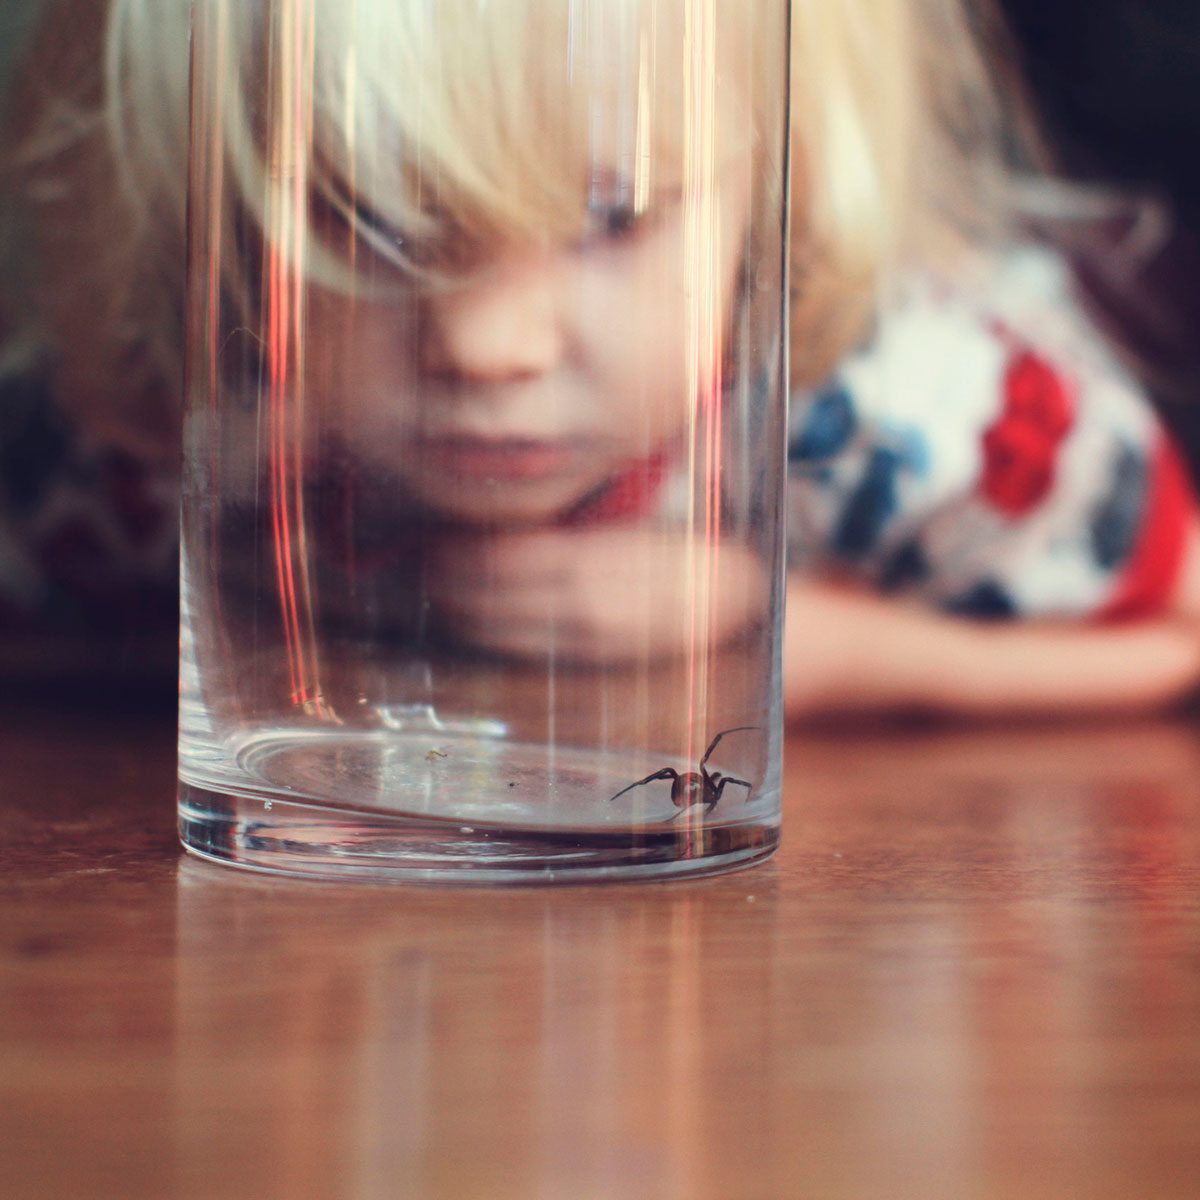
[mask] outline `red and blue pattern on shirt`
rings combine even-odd
[[[1107,352],[1070,301],[1055,259],[1033,251],[1009,264],[993,310],[943,287],[915,283],[903,303],[882,319],[872,342],[846,361],[826,387],[794,399],[790,436],[789,509],[792,560],[809,568],[850,570],[884,590],[911,594],[951,612],[980,618],[1089,616],[1113,621],[1147,616],[1166,608],[1178,577],[1194,498],[1186,470],[1143,393]]]

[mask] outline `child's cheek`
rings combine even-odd
[[[637,244],[581,261],[572,295],[572,341],[577,362],[590,387],[612,416],[640,411],[664,390],[677,391],[686,379],[689,357],[688,306],[678,258],[668,253],[661,244]]]
[[[413,405],[417,389],[417,324],[414,312],[406,305],[361,301],[313,288],[307,313],[305,348],[305,381],[308,402],[320,411],[320,422],[335,428],[353,428],[368,433],[377,427],[393,428],[402,415],[406,396]]]

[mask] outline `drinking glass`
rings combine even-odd
[[[709,872],[760,861],[777,847],[780,818],[782,535],[786,379],[788,0],[194,0],[181,619],[180,834],[190,852],[241,867],[341,879],[498,881],[644,878]]]

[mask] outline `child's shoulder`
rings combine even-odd
[[[967,260],[960,260],[955,271],[914,268],[901,274],[889,300],[883,304],[879,329],[885,332],[922,319],[932,333],[939,325],[946,330],[969,327],[1005,343],[1022,340],[1047,354],[1084,355],[1110,365],[1113,357],[1104,340],[1097,335],[1081,301],[1070,265],[1061,253],[1044,244],[1029,242],[1010,245],[1005,250]]]
[[[851,390],[861,406],[881,420],[892,418],[981,431],[1016,394],[1040,396],[1052,408],[1055,397],[1085,397],[1090,412],[1103,408],[1105,424],[1124,428],[1133,439],[1144,437],[1153,418],[1144,390],[1088,316],[1075,287],[1069,264],[1049,247],[1033,244],[1016,246],[991,258],[964,264],[958,274],[920,270],[905,272],[881,306],[871,333],[838,366],[830,383]]]

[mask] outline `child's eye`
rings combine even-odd
[[[618,241],[630,239],[640,230],[648,215],[645,210],[639,212],[632,203],[619,202],[610,204],[594,204],[589,208],[588,237]]]
[[[639,194],[633,179],[621,171],[599,168],[592,176],[589,187],[585,242],[604,241],[618,243],[632,241],[648,222],[654,206],[649,195]]]
[[[377,252],[382,251],[390,258],[394,254],[407,265],[422,268],[432,266],[439,256],[443,248],[440,239],[414,237],[401,231],[368,205],[358,201],[352,208],[354,229],[361,244]]]

